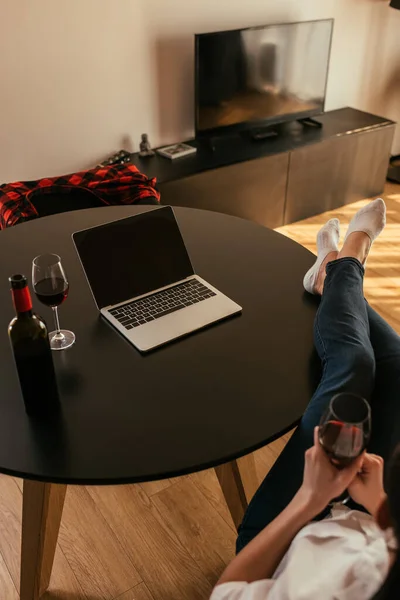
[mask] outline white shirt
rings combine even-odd
[[[240,582],[227,583],[216,586],[209,600],[322,600],[369,600],[380,587],[386,578],[389,570],[390,558],[389,550],[396,550],[396,541],[392,530],[382,532],[371,516],[358,511],[350,511],[347,507],[338,505],[332,511],[332,516],[322,521],[309,524],[298,533],[274,574],[272,579],[256,581],[252,583]]]

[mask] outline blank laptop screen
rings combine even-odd
[[[103,308],[155,290],[186,278],[194,273],[184,242],[173,212],[169,206],[147,212],[73,234],[75,244],[98,307]]]

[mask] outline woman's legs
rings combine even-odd
[[[339,224],[329,221],[319,233],[317,239],[318,256],[314,266],[305,276],[305,286],[311,293],[324,294],[315,321],[315,343],[323,365],[322,379],[296,431],[255,495],[240,527],[237,547],[238,551],[283,510],[292,498],[301,484],[304,462],[304,452],[313,444],[313,432],[333,395],[341,391],[352,392],[362,396],[371,402],[375,376],[375,355],[370,339],[370,319],[373,339],[380,368],[379,379],[386,379],[386,375],[392,372],[399,353],[397,343],[391,338],[391,352],[387,353],[387,341],[383,337],[383,324],[371,311],[364,299],[363,288],[364,264],[372,244],[386,224],[386,206],[380,198],[361,209],[351,221],[342,250],[337,256],[337,238],[335,231],[339,236]],[[385,410],[382,403],[375,400],[376,423],[372,439],[372,449],[390,445],[386,440]],[[393,384],[386,383],[385,394],[393,394]],[[396,426],[392,425],[393,431],[389,437],[396,438],[397,434]],[[326,266],[328,261],[341,258]],[[394,376],[389,376],[390,382],[394,381]]]
[[[400,336],[390,327],[386,321],[367,304],[367,308],[370,330],[370,337],[376,359],[376,369],[375,386],[371,404],[372,412],[372,434],[368,450],[381,456],[387,461],[395,447],[400,441]]]
[[[316,346],[323,365],[323,373],[321,381],[297,429],[256,493],[250,504],[239,530],[237,548],[238,552],[285,508],[301,485],[304,462],[304,453],[313,444],[313,431],[334,394],[343,391],[359,394],[370,401],[374,386],[375,364],[374,353],[371,347],[367,304],[364,299],[363,288],[364,269],[356,258],[345,258],[328,264],[322,299],[315,321],[314,333]]]

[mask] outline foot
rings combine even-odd
[[[365,264],[372,244],[385,227],[386,223],[386,205],[382,199],[378,198],[367,205],[358,211],[351,221],[345,238],[343,247],[339,254],[339,258],[350,257],[357,258],[363,265]]]
[[[338,252],[338,245],[340,237],[340,224],[338,219],[334,218],[329,220],[321,229],[318,233],[317,238],[317,259],[314,265],[306,274],[303,281],[304,288],[311,294],[322,294],[325,277],[325,268],[328,262],[337,258]]]

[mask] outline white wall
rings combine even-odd
[[[388,0],[73,0],[0,0],[0,182],[60,174],[88,167],[122,146],[137,149],[140,133],[147,131],[154,146],[192,136],[193,130],[193,33],[277,22],[334,17],[335,25],[326,109],[348,105],[400,120],[400,11],[388,8]],[[400,153],[400,130],[393,150]]]

